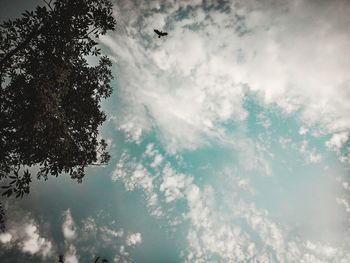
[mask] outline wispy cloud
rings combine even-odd
[[[300,111],[300,118],[308,124],[320,124],[328,133],[350,130],[349,108],[350,90],[348,74],[350,67],[350,62],[344,54],[349,51],[350,39],[346,29],[350,23],[347,14],[350,8],[346,1],[338,1],[334,2],[322,1],[317,2],[305,1],[284,2],[272,1],[262,3],[254,0],[226,2],[215,8],[216,2],[203,4],[193,1],[183,3],[173,2],[163,3],[155,1],[122,1],[115,5],[115,11],[121,25],[116,35],[107,36],[100,39],[110,50],[118,65],[118,89],[126,105],[122,104],[123,117],[118,118],[118,127],[126,131],[135,140],[153,126],[157,127],[169,150],[197,147],[206,143],[206,137],[220,138],[219,124],[231,119],[244,120],[248,114],[242,105],[245,95],[245,88],[258,93],[264,103],[269,105],[276,104],[286,112]],[[158,40],[152,35],[155,27],[165,28],[169,33],[169,37]],[[204,6],[208,7],[210,11],[205,11]]]
[[[118,162],[116,170],[118,175],[113,178],[123,182],[127,190],[142,189],[146,195],[146,200],[151,214],[166,220],[169,228],[179,231],[184,229],[187,240],[187,247],[183,251],[183,258],[185,262],[235,262],[240,261],[247,262],[251,261],[272,262],[326,262],[347,260],[350,256],[345,247],[332,245],[324,243],[322,239],[318,240],[309,239],[308,235],[300,233],[296,234],[298,227],[287,225],[288,221],[276,222],[266,209],[258,207],[252,200],[261,189],[253,186],[248,176],[239,177],[235,171],[227,170],[223,177],[229,179],[216,186],[210,184],[210,178],[199,177],[194,180],[193,175],[180,172],[166,160],[157,171],[151,166],[152,160],[147,159],[159,150],[152,144],[148,144],[140,155],[140,159],[135,156],[122,159]],[[325,208],[313,215],[309,211],[308,215],[295,216],[295,220],[309,228],[307,220],[314,220],[323,213],[330,211]],[[303,193],[303,202],[308,202],[309,204],[293,211],[302,213],[309,205],[314,207],[315,203],[307,194]],[[327,203],[331,197],[327,187],[322,200],[324,206],[332,205]],[[330,227],[326,219],[322,219],[316,225]],[[145,182],[149,174],[153,175],[152,185]],[[333,205],[344,204],[343,200],[336,199]],[[240,191],[245,191],[251,198],[246,198]],[[217,180],[223,180],[216,174],[211,174]],[[299,149],[299,145],[295,144],[295,152]],[[185,204],[185,209],[180,207],[179,203]],[[135,173],[139,175],[135,179]],[[288,204],[292,207],[296,204]],[[141,167],[142,173],[139,173]]]
[[[116,64],[118,98],[120,103],[114,118],[116,128],[124,133],[129,140],[145,152],[139,158],[126,150],[122,155],[113,174],[113,180],[121,180],[128,191],[143,190],[151,214],[166,220],[171,228],[183,223],[187,225],[186,234],[188,246],[183,255],[185,262],[250,262],[316,262],[347,261],[350,257],[347,246],[325,244],[317,235],[313,241],[304,233],[294,233],[303,228],[277,222],[267,209],[258,206],[259,187],[270,180],[269,191],[275,193],[288,189],[293,197],[292,187],[278,188],[282,175],[287,183],[297,179],[300,164],[317,172],[315,164],[326,164],[325,149],[309,142],[318,137],[322,145],[341,154],[340,149],[347,143],[350,126],[350,84],[349,80],[350,60],[346,54],[350,51],[349,18],[350,5],[345,1],[249,1],[120,1],[113,7],[121,26],[117,33],[99,38]],[[233,194],[221,193],[222,188],[203,176],[183,172],[168,161],[166,155],[181,159],[182,154],[214,146],[231,148],[235,155],[236,174],[227,187]],[[335,193],[330,185],[322,201],[329,201],[322,210],[302,216],[301,223],[310,228],[309,218],[315,219],[337,203],[344,206],[345,202]],[[282,117],[295,116],[295,133],[286,128],[274,133],[276,122],[266,114],[269,110],[281,112]],[[317,202],[303,189],[298,192],[306,199],[296,201],[295,207],[310,202],[310,208],[318,209]],[[266,112],[257,113],[247,107],[248,96],[255,96]],[[165,156],[153,143],[146,146],[143,140],[152,131],[165,150]],[[153,35],[153,27],[168,31],[168,37],[159,39]],[[210,173],[215,179],[228,167],[215,167]],[[268,175],[271,179],[257,179],[250,174]],[[246,199],[236,193],[245,190],[250,197]],[[316,189],[322,188],[326,180],[320,179]],[[256,138],[251,137],[258,125],[264,129],[255,132]],[[320,219],[318,226],[331,225]],[[284,151],[291,160],[281,159]],[[176,212],[181,203],[187,208]],[[229,200],[222,205],[216,200]],[[285,205],[281,211],[291,210]]]

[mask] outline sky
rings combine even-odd
[[[114,0],[113,12],[117,22],[117,30],[100,37],[98,41],[104,52],[113,62],[113,95],[102,104],[108,119],[101,128],[101,136],[108,141],[111,160],[107,166],[89,168],[82,184],[77,184],[65,176],[33,182],[31,194],[21,201],[10,200],[6,204],[9,221],[7,232],[0,234],[0,262],[55,262],[60,254],[65,254],[65,263],[92,262],[98,255],[112,262],[174,263],[235,262],[350,262],[350,116],[350,33],[350,1],[302,0],[172,1]],[[158,39],[152,29],[165,30],[169,35]],[[14,10],[14,2],[7,4]]]

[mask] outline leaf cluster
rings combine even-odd
[[[38,170],[36,177],[47,179],[49,175],[57,176],[65,172],[80,183],[84,176],[86,167],[93,164],[108,162],[110,156],[106,151],[107,145],[104,140],[98,140],[98,128],[106,118],[99,101],[110,96],[112,91],[110,84],[112,78],[111,69],[111,62],[106,56],[100,57],[96,66],[90,66],[87,61],[87,56],[100,56],[100,51],[97,47],[96,38],[100,35],[115,29],[116,22],[112,15],[112,4],[107,0],[58,0],[43,6],[39,6],[33,11],[27,11],[19,18],[3,22],[0,26],[0,79],[1,83],[0,96],[0,181],[3,185],[3,195],[20,197],[29,192],[31,174],[27,168],[36,166]]]

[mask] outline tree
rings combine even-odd
[[[47,179],[49,175],[57,176],[65,172],[80,183],[85,174],[85,168],[90,165],[107,163],[110,157],[106,150],[107,144],[103,139],[98,140],[98,128],[106,118],[99,101],[110,96],[112,91],[110,84],[112,78],[111,69],[111,61],[105,56],[100,57],[97,66],[90,66],[87,61],[88,56],[100,56],[100,50],[97,46],[96,37],[116,28],[116,22],[112,15],[112,4],[107,0],[58,0],[46,2],[46,6],[38,6],[34,12],[25,11],[21,18],[4,22],[0,26],[0,181],[4,190],[3,195],[21,197],[29,192],[32,175],[28,168],[35,166],[38,170],[36,174],[37,178]]]

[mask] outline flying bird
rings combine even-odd
[[[156,29],[154,29],[154,31],[158,36],[158,38],[162,38],[160,37],[165,36],[169,34],[167,32],[163,32]]]

